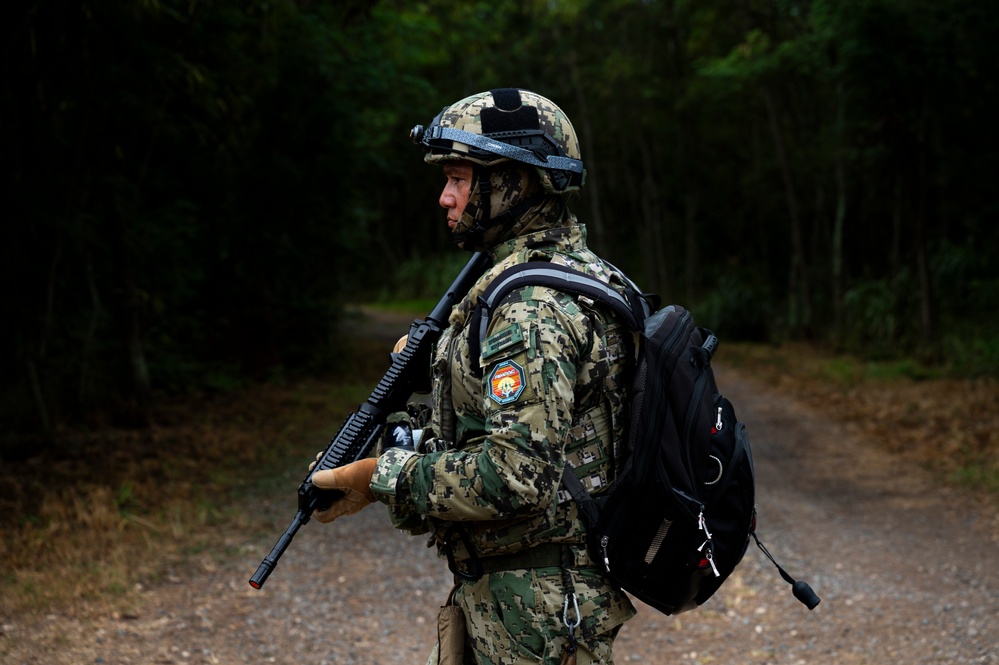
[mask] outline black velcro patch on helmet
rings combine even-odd
[[[539,114],[536,108],[528,106],[523,106],[517,110],[512,112],[503,111],[493,108],[484,108],[481,112],[481,125],[483,134],[489,135],[494,133],[524,130],[540,130]]]
[[[494,100],[495,107],[504,111],[514,111],[522,105],[519,88],[503,88],[490,90]]]
[[[519,88],[503,88],[490,91],[494,98],[495,108],[483,108],[480,115],[482,131],[486,135],[499,132],[506,132],[524,130],[540,130],[539,114],[535,107],[522,105]]]

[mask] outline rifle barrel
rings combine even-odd
[[[300,527],[307,522],[311,517],[300,509],[285,532],[279,539],[267,557],[263,560],[254,574],[249,580],[249,584],[256,589],[260,589],[276,566],[278,561],[291,542]]]

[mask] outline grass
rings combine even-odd
[[[913,359],[881,360],[866,360],[847,354],[833,354],[803,343],[793,343],[776,346],[752,344],[726,343],[723,347],[721,359],[732,366],[749,367],[773,380],[777,374],[792,375],[798,378],[821,381],[842,387],[851,387],[873,381],[938,380],[948,378],[947,371],[938,367],[930,366]]]
[[[403,300],[388,300],[376,302],[364,306],[372,310],[391,313],[402,314],[409,316],[422,317],[430,313],[438,301],[434,299],[418,298]]]

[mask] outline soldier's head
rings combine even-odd
[[[449,226],[457,245],[468,250],[479,250],[491,246],[514,230],[519,219],[529,210],[543,204],[547,200],[582,188],[585,175],[577,137],[569,119],[559,107],[545,97],[523,89],[503,88],[473,95],[444,108],[427,127],[417,126],[411,132],[411,139],[425,150],[425,162],[443,165],[448,180],[440,199],[441,205],[448,209]]]

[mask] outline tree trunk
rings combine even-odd
[[[667,224],[664,212],[651,149],[647,142],[638,141],[641,157],[643,176],[640,190],[641,212],[642,263],[644,271],[650,281],[653,289],[665,297],[671,291],[669,281],[669,260],[662,242],[663,228]]]
[[[762,94],[768,113],[769,121],[784,185],[786,203],[789,215],[792,245],[792,258],[789,273],[788,293],[789,307],[789,324],[792,330],[811,327],[810,285],[806,265],[799,210],[791,173],[782,136],[780,131],[774,102],[768,88],[763,87]]]
[[[134,202],[129,202],[119,199],[113,229],[115,236],[112,240],[116,259],[120,298],[116,304],[118,326],[124,343],[126,358],[131,372],[133,396],[135,400],[135,412],[130,416],[137,422],[145,425],[148,421],[151,396],[151,382],[142,337],[142,314],[145,304],[141,295],[142,291],[136,283],[133,266],[134,260],[126,239],[128,226],[135,217]]]
[[[91,254],[86,252],[86,280],[93,307],[83,344],[81,353],[80,372],[78,391],[78,397],[81,404],[87,405],[92,396],[92,375],[91,371],[97,334],[103,313],[103,308],[94,273],[93,260]]]
[[[845,177],[844,114],[845,96],[843,84],[841,80],[837,85],[836,149],[835,167],[836,208],[832,237],[832,299],[834,324],[833,329],[837,341],[843,338],[844,315],[843,292],[844,288],[843,261],[843,240],[847,201],[846,196]]]
[[[893,191],[892,216],[892,236],[889,260],[890,274],[891,284],[897,283],[901,270],[902,211],[902,176],[896,176]]]
[[[38,418],[41,431],[46,441],[50,443],[54,440],[51,423],[45,399],[44,394],[38,374],[37,365],[34,360],[28,359],[26,367],[27,375]]]
[[[915,219],[916,264],[919,288],[919,338],[923,353],[929,350],[933,337],[932,296],[927,251],[926,224],[927,192],[930,185],[928,181],[926,160],[928,151],[926,139],[928,116],[928,93],[925,87],[918,136],[917,205]]]

